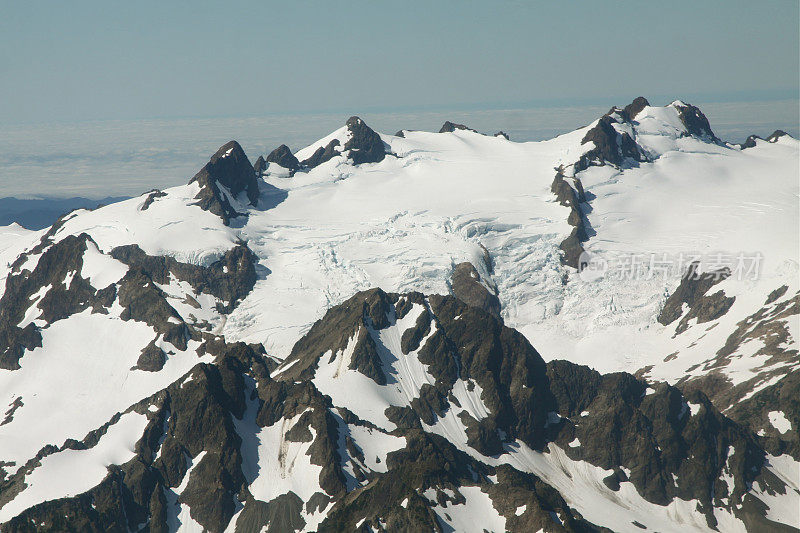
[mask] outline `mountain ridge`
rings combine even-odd
[[[70,212],[45,232],[0,233],[3,333],[2,388],[11,392],[0,436],[12,444],[0,451],[0,518],[4,531],[81,529],[284,530],[400,529],[469,530],[480,524],[495,530],[747,530],[796,529],[800,481],[792,478],[798,455],[796,329],[800,301],[788,232],[736,229],[740,244],[762,240],[765,270],[760,279],[741,279],[734,270],[711,279],[708,264],[670,278],[614,279],[611,269],[592,279],[583,251],[602,258],[659,243],[660,233],[623,233],[647,220],[649,205],[621,220],[608,216],[645,188],[664,211],[695,195],[674,168],[717,169],[738,203],[748,176],[733,169],[760,169],[774,184],[760,193],[770,201],[786,197],[799,143],[782,135],[745,149],[718,140],[700,111],[681,102],[653,108],[643,97],[574,132],[540,143],[518,143],[455,126],[442,133],[403,131],[403,136],[380,135],[354,116],[340,129],[297,153],[280,148],[256,170],[235,140],[223,146],[188,184],[91,211]],[[572,326],[595,343],[591,369],[570,347]],[[698,230],[678,224],[670,234],[675,248],[688,252]],[[703,218],[702,235],[725,251],[725,235]],[[675,223],[669,211],[664,219],[649,220],[647,229]],[[613,353],[632,351],[625,365],[615,362]],[[625,344],[633,338],[652,339],[653,346]],[[658,188],[680,195],[666,204]]]

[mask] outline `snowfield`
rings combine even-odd
[[[630,122],[613,124],[615,131],[631,136],[648,160],[574,168],[577,161],[596,146],[581,140],[598,122],[547,141],[519,143],[464,130],[443,134],[406,130],[403,137],[380,135],[388,155],[380,162],[354,165],[344,151],[314,168],[289,174],[272,163],[263,178],[257,207],[222,193],[243,216],[224,221],[196,205],[197,183],[66,216],[49,236],[54,243],[85,233],[89,237],[80,272],[69,272],[63,284],[68,288],[78,274],[96,289],[119,286],[131,267],[109,254],[116,247],[135,243],[147,254],[206,268],[243,242],[256,256],[255,285],[241,302],[226,302],[173,276],[156,287],[172,311],[169,324],[204,325],[209,339],[260,344],[275,367],[270,376],[278,381],[299,362],[288,358],[293,346],[329,309],[374,286],[393,293],[451,294],[453,267],[467,261],[474,266],[484,287],[497,295],[505,324],[520,331],[546,360],[566,359],[606,373],[623,371],[672,384],[717,373],[731,387],[745,385],[732,402],[743,401],[798,371],[799,315],[790,307],[800,291],[800,142],[787,135],[746,149],[688,133],[676,103],[662,107],[645,106]],[[178,381],[198,379],[191,369],[216,357],[198,350],[200,337],[182,336],[186,349],[178,349],[151,325],[127,318],[117,300],[103,314],[89,309],[46,323],[39,305],[53,288],[51,283],[32,292],[17,327],[41,327],[42,345],[25,351],[16,370],[0,369],[0,401],[7,418],[0,423],[0,466],[12,475],[48,444],[60,449],[69,438],[79,440],[131,406]],[[438,327],[435,321],[416,349],[403,354],[402,339],[427,308],[416,302],[405,315],[389,314],[385,329],[363,325],[389,378],[384,386],[350,366],[362,328],[347,332],[350,343],[342,350],[323,353],[309,380],[329,400],[348,491],[363,487],[359,475],[388,472],[387,458],[408,443],[386,413],[388,406],[407,408],[437,381],[418,355]],[[646,500],[629,481],[613,491],[603,480],[614,472],[567,456],[589,443],[583,435],[562,448],[551,442],[543,453],[519,441],[504,442],[502,452],[489,458],[468,445],[467,427],[454,406],[477,422],[491,416],[480,384],[459,378],[448,392],[446,413],[420,429],[445,438],[457,449],[489,466],[507,465],[540,477],[590,522],[620,531],[712,531],[697,501],[674,499],[665,507]],[[309,425],[310,441],[286,438],[307,411],[258,427],[258,391],[253,378],[247,377],[246,409],[229,419],[241,442],[242,470],[250,496],[265,503],[292,492],[306,502],[321,491],[322,466],[311,459],[321,431]],[[23,490],[0,502],[0,524],[41,502],[80,494],[101,483],[109,466],[130,462],[148,423],[145,415],[128,411],[89,449],[64,449],[48,454],[25,473]],[[728,311],[706,323],[692,319],[683,333],[656,320],[692,260],[700,260],[708,270],[735,265],[737,260],[758,261],[712,287],[735,299]],[[583,247],[610,267],[599,275],[589,277],[562,263],[560,245],[571,234],[570,209],[559,202],[551,189],[558,166],[583,187],[588,201],[579,207],[590,234]],[[505,530],[507,519],[480,486],[459,488],[465,503],[437,500],[434,488],[423,493],[444,530]],[[784,494],[759,483],[747,489],[766,506],[769,519],[798,527],[798,463],[788,455],[769,456],[766,468],[787,487]],[[18,268],[32,271],[47,251],[31,252],[46,235],[14,225],[0,228],[0,297],[19,254],[30,252]],[[204,530],[196,515],[180,497],[206,450],[188,461],[179,485],[164,491],[170,528],[183,531]],[[791,414],[775,405],[763,413],[764,428],[783,436],[799,430]],[[352,133],[345,127],[294,154],[301,160],[336,138],[343,147]],[[151,341],[166,359],[151,373],[135,366]],[[719,531],[745,531],[745,524],[725,508],[714,509]],[[335,505],[326,501],[316,511],[302,510],[305,530],[314,530]],[[703,416],[705,409],[698,403],[684,403],[682,415]],[[648,271],[647,262],[656,257],[668,262],[666,272]],[[630,276],[613,269],[629,260]],[[229,530],[243,512],[239,500]],[[562,422],[552,411],[545,426]]]

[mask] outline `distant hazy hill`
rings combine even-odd
[[[117,202],[129,197],[108,197],[98,200],[94,200],[80,197],[64,198],[22,199],[7,197],[0,199],[0,227],[16,222],[27,229],[38,230],[52,225],[58,217],[72,210],[82,208],[93,209],[99,206]]]

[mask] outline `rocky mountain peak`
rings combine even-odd
[[[623,129],[618,129],[613,125],[621,123],[617,117],[625,119],[622,115],[624,111],[614,107],[607,114],[600,118],[596,125],[588,131],[582,140],[582,145],[593,141],[595,148],[585,153],[575,165],[576,171],[584,170],[592,164],[600,164],[609,163],[620,167],[628,160],[639,162],[647,159],[629,133]]]
[[[200,207],[222,217],[225,222],[239,214],[232,206],[229,197],[219,190],[222,186],[234,199],[244,191],[250,205],[256,205],[259,197],[259,188],[255,170],[238,142],[232,140],[220,147],[207,164],[191,179],[190,183],[196,182],[200,185],[201,189],[196,198]]]
[[[627,120],[633,120],[640,111],[642,111],[645,107],[650,106],[649,102],[645,97],[640,96],[635,99],[623,109],[623,113]]]
[[[263,156],[260,155],[254,164],[254,170],[257,176],[261,177],[266,169],[266,162]]]
[[[463,130],[475,132],[477,131],[464,125],[458,123],[454,123],[450,121],[446,121],[440,129],[438,133],[448,133],[453,132],[457,130]]]
[[[679,118],[686,128],[688,134],[703,138],[707,138],[715,142],[719,141],[711,128],[708,120],[699,108],[693,105],[684,103],[678,99],[670,105],[678,111]]]
[[[350,139],[345,144],[343,150],[350,152],[349,157],[355,164],[379,162],[384,159],[386,152],[385,146],[378,133],[371,129],[362,119],[357,116],[352,116],[347,120],[346,125],[351,135]]]
[[[266,161],[268,163],[274,163],[284,168],[288,169],[292,173],[300,169],[300,163],[286,144],[282,144],[267,156]]]
[[[789,134],[782,130],[779,129],[774,131],[771,135],[767,137],[767,141],[772,143],[776,142],[779,138],[785,136],[789,136]]]

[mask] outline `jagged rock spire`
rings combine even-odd
[[[234,198],[244,192],[250,205],[256,205],[259,197],[259,188],[255,170],[238,142],[232,140],[220,147],[207,164],[191,179],[190,183],[196,182],[200,185],[201,189],[196,198],[200,207],[222,217],[225,223],[238,214],[224,195],[220,193],[219,187],[224,187]]]
[[[631,104],[627,105],[623,110],[624,118],[629,121],[634,119],[636,115],[646,107],[650,105],[649,101],[645,98],[640,96],[633,100]]]
[[[463,130],[476,132],[477,131],[462,124],[454,123],[450,121],[446,121],[440,129],[438,133],[444,133],[453,132],[457,130]]]
[[[348,119],[346,124],[351,136],[344,146],[345,151],[350,151],[349,158],[356,164],[377,162],[382,161],[385,157],[386,152],[384,144],[379,135],[367,125],[362,119],[357,116],[353,116]]]
[[[301,167],[313,168],[327,161],[341,153],[347,153],[347,157],[355,164],[381,162],[386,156],[386,147],[379,134],[372,130],[359,116],[352,116],[347,120],[346,125],[349,134],[349,138],[342,147],[340,139],[333,139],[324,147],[320,146],[310,157],[300,163]]]
[[[266,161],[268,163],[274,163],[293,172],[297,171],[300,167],[300,163],[286,144],[282,144],[267,156]]]
[[[715,142],[719,141],[711,128],[708,120],[699,108],[693,105],[685,103],[681,101],[676,101],[671,104],[678,112],[679,117],[686,128],[688,134],[700,137],[706,137]]]

